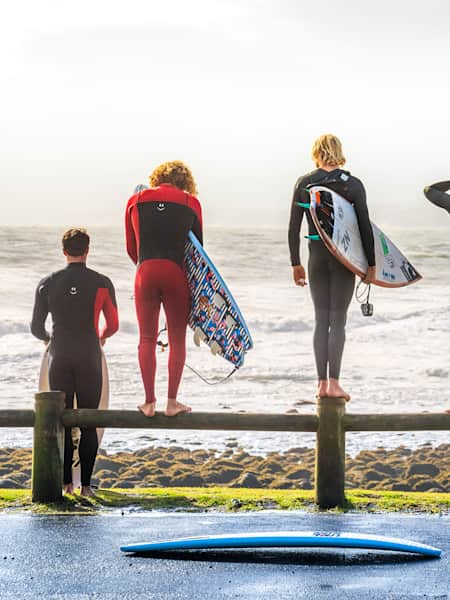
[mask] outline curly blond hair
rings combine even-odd
[[[162,184],[170,184],[178,188],[191,194],[197,194],[197,187],[191,171],[187,165],[181,161],[176,160],[163,163],[155,168],[149,177],[149,182],[151,187],[157,187]]]
[[[312,149],[312,158],[317,166],[322,165],[333,167],[339,167],[344,165],[346,161],[342,148],[342,145],[338,137],[332,134],[324,134],[315,140]]]

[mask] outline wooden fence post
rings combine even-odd
[[[343,423],[343,417],[345,413],[345,399],[324,397],[318,399],[318,412],[319,422],[317,431],[316,446],[315,485],[315,502],[322,508],[333,508],[337,506],[341,507],[345,506],[345,431]]]
[[[35,394],[35,415],[33,449],[32,480],[32,502],[56,502],[62,500],[63,462],[64,440],[64,430],[61,420],[65,397],[64,392],[50,391]]]

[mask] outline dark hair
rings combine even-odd
[[[63,250],[70,256],[78,257],[79,256],[83,256],[87,251],[89,247],[90,238],[85,229],[79,228],[71,228],[64,233],[62,238],[62,242]]]

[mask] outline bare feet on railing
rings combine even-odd
[[[74,492],[74,487],[73,483],[63,484],[63,493],[64,495],[68,494],[72,495]]]
[[[142,404],[137,407],[139,411],[145,415],[147,417],[153,417],[155,413],[156,406],[156,402],[147,402],[143,404]]]
[[[192,411],[191,407],[183,404],[179,402],[174,399],[168,399],[167,406],[165,411],[165,415],[170,417],[175,416],[181,413],[187,413]]]
[[[328,381],[326,380],[319,380],[316,394],[316,398],[325,397],[327,396]]]
[[[330,378],[328,381],[327,391],[326,392],[326,396],[335,398],[337,397],[341,397],[348,401],[350,400],[350,395],[346,392],[343,389],[340,385],[337,379]]]
[[[80,495],[86,497],[92,497],[96,495],[90,486],[81,486]]]

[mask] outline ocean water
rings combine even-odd
[[[244,366],[227,382],[213,387],[207,385],[187,369],[178,396],[198,411],[284,412],[291,409],[314,414],[315,369],[312,351],[313,311],[309,290],[293,286],[285,231],[268,229],[246,230],[211,228],[206,231],[205,246],[233,293],[249,325],[255,346],[247,355]],[[346,348],[343,362],[342,383],[353,396],[347,410],[353,413],[434,412],[450,407],[449,373],[450,305],[450,237],[448,229],[391,231],[387,231],[425,279],[401,290],[373,288],[371,296],[375,312],[373,318],[364,318],[357,303],[353,300],[349,313]],[[65,266],[59,243],[63,228],[0,228],[0,408],[32,408],[43,344],[30,335],[29,326],[35,289],[40,277]],[[120,315],[121,329],[105,346],[111,381],[111,407],[115,409],[133,409],[144,399],[137,359],[138,336],[132,296],[134,267],[125,252],[123,232],[119,229],[93,228],[91,232],[91,250],[88,265],[110,276],[116,286]],[[313,434],[150,430],[110,430],[105,433],[104,446],[108,451],[172,444],[222,449],[235,441],[250,452],[265,452],[315,444]],[[348,433],[347,446],[351,454],[362,448],[408,446],[448,441],[448,432]],[[227,362],[211,355],[206,347],[196,348],[192,341],[192,332],[188,330],[188,363],[208,379],[218,380],[231,370]],[[31,429],[0,429],[0,446],[30,446],[32,438]],[[158,354],[157,396],[162,410],[167,390],[167,352]]]

